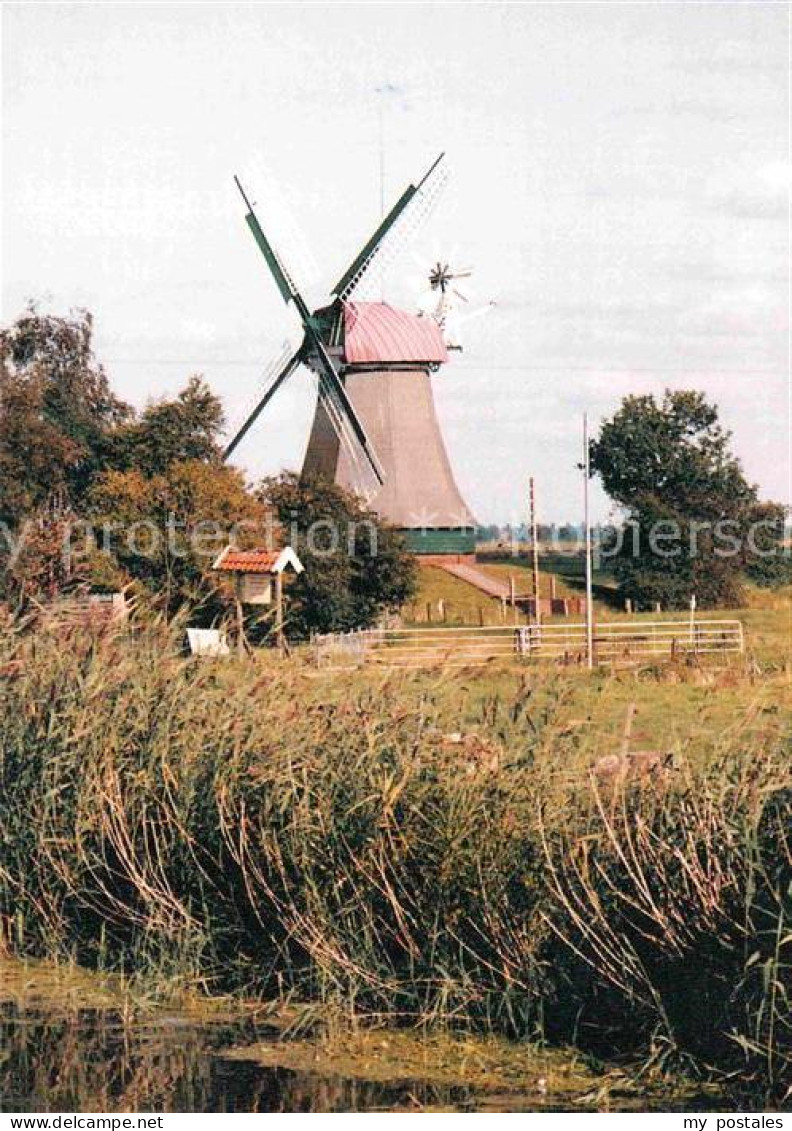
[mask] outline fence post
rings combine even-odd
[[[690,598],[690,631],[691,645],[695,651],[697,643],[696,636],[695,616],[696,608],[696,597],[693,593]]]

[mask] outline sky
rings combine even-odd
[[[587,411],[593,433],[627,394],[697,388],[717,403],[748,476],[765,498],[790,499],[790,10],[778,3],[283,3],[12,3],[2,11],[2,316],[8,323],[32,300],[55,314],[83,306],[94,314],[96,350],[118,392],[137,406],[176,392],[197,371],[223,399],[231,432],[259,396],[268,362],[287,338],[299,338],[294,312],[285,307],[246,226],[232,175],[238,172],[256,200],[278,194],[300,231],[316,270],[309,296],[318,303],[379,221],[382,189],[388,204],[444,150],[454,174],[426,229],[387,277],[384,298],[411,308],[423,273],[439,254],[471,270],[470,309],[494,300],[496,305],[464,327],[464,347],[433,379],[440,420],[458,483],[481,522],[524,519],[527,477],[535,476],[540,521],[580,520],[581,419]],[[302,369],[282,389],[236,454],[251,479],[301,465],[315,400],[314,379]],[[608,499],[594,488],[593,517],[609,516]]]

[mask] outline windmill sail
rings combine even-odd
[[[231,454],[277,390],[303,359],[318,372],[323,394],[333,406],[332,418],[336,427],[344,427],[344,442],[358,445],[362,455],[379,483],[384,482],[381,465],[361,423],[345,391],[306,303],[284,263],[267,237],[239,180],[236,176],[235,181],[248,210],[246,220],[271,272],[281,294],[287,304],[293,302],[301,318],[305,334],[303,345],[282,367],[263,397],[226,450],[226,458]]]
[[[353,296],[362,301],[376,298],[382,278],[427,220],[449,179],[450,173],[442,153],[417,186],[410,185],[333,288],[332,293],[345,302]]]
[[[382,467],[363,426],[351,402],[319,335],[310,326],[306,335],[314,337],[312,343],[318,362],[320,385],[326,397],[336,410],[336,414],[348,430],[343,437],[339,431],[339,439],[348,443],[351,435],[353,444],[359,447],[375,478],[380,485],[384,482]]]
[[[256,216],[253,208],[238,177],[234,176],[234,180],[248,210],[245,219],[258,246],[262,253],[283,298],[287,304],[296,298],[298,291],[296,285],[271,242],[266,236]]]
[[[245,436],[279,388],[299,365],[301,358],[301,348],[294,352],[291,343],[286,343],[282,350],[266,369],[264,377],[265,392],[253,410],[246,419],[224,451],[223,458],[228,459]]]
[[[323,410],[338,439],[340,447],[344,451],[350,471],[350,487],[368,503],[380,487],[382,482],[373,475],[370,464],[361,457],[359,446],[351,432],[349,426],[337,404],[331,388],[325,379],[319,377],[318,410]]]

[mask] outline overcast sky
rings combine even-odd
[[[465,350],[434,378],[440,418],[459,484],[481,521],[520,517],[527,475],[536,476],[542,518],[562,520],[580,515],[580,420],[586,408],[595,426],[629,392],[697,387],[718,402],[749,476],[768,498],[789,495],[789,9],[785,3],[724,3],[368,4],[4,4],[3,17],[3,317],[13,319],[31,297],[55,313],[84,305],[96,316],[96,348],[120,394],[137,404],[178,390],[191,372],[201,372],[224,400],[231,425],[241,420],[259,392],[262,369],[295,327],[246,228],[231,174],[239,171],[261,193],[265,171],[278,182],[318,264],[317,301],[377,223],[380,201],[380,143],[384,140],[386,197],[391,200],[444,149],[453,168],[453,182],[413,251],[422,265],[438,250],[473,268],[476,298],[499,300],[492,313],[468,324]],[[252,476],[301,465],[315,396],[311,377],[298,371],[238,453]],[[419,267],[409,253],[390,275],[385,297],[409,305]]]

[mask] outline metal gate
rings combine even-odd
[[[739,620],[716,620],[666,621],[621,621],[601,622],[595,625],[593,635],[593,659],[595,663],[612,663],[659,658],[672,658],[692,655],[703,656],[743,652],[744,647],[743,626]],[[520,651],[528,657],[565,659],[569,662],[584,662],[587,655],[586,624],[533,624],[518,630]]]
[[[371,664],[384,666],[421,667],[439,665],[468,666],[506,659],[525,661],[548,660],[564,664],[585,664],[587,657],[586,624],[582,623],[538,623],[526,626],[381,628],[315,636],[312,642],[315,662],[319,667]],[[593,641],[593,662],[597,664],[615,664],[696,656],[714,657],[743,652],[744,645],[743,628],[739,620],[621,621],[601,622],[595,626]]]

